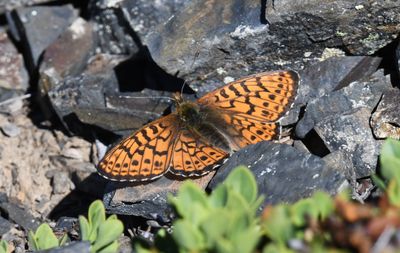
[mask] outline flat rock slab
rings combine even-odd
[[[210,182],[209,186],[212,190],[227,177],[231,170],[239,165],[246,165],[254,174],[257,181],[259,192],[266,197],[263,205],[285,202],[293,202],[303,198],[309,197],[314,192],[318,190],[325,191],[333,195],[337,193],[342,186],[347,183],[345,175],[347,172],[342,170],[343,168],[337,168],[329,164],[320,157],[300,151],[289,145],[263,141],[254,145],[249,146],[235,153],[218,171],[216,175]]]
[[[146,184],[120,183],[110,182],[107,186],[105,191],[107,192],[103,198],[107,211],[112,213],[126,215],[132,215],[144,217],[148,219],[157,220],[164,222],[169,221],[173,212],[167,202],[168,195],[177,193],[177,192],[184,181],[164,176],[157,180]],[[191,179],[204,190],[214,173],[212,172],[207,175],[196,179]]]

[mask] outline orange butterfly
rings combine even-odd
[[[211,171],[232,152],[251,144],[266,140],[270,140],[278,135],[278,126],[280,118],[287,112],[296,94],[299,77],[297,73],[292,71],[276,71],[257,74],[232,82],[203,96],[195,102],[184,101],[180,94],[175,95],[176,111],[148,124],[123,140],[106,154],[98,166],[98,172],[106,178],[119,181],[144,181],[156,179],[168,172],[182,177],[195,176],[201,176]]]

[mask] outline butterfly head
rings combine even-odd
[[[174,99],[176,107],[176,110],[178,115],[181,120],[190,124],[194,124],[198,121],[200,114],[200,109],[199,105],[195,103],[190,101],[186,101],[182,96],[181,93],[174,93]]]

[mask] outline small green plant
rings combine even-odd
[[[319,240],[318,235],[313,234],[311,239],[309,234],[306,236],[304,229],[309,223],[317,223],[324,220],[334,212],[334,200],[327,194],[323,192],[316,192],[311,198],[303,199],[291,205],[282,204],[268,207],[264,210],[262,226],[265,234],[271,242],[265,247],[263,252],[292,252],[286,247],[289,240],[294,238],[310,242],[312,247],[320,247]]]
[[[44,250],[64,245],[68,238],[66,234],[59,239],[57,238],[50,227],[47,223],[43,223],[37,228],[35,232],[31,231],[29,231],[28,235],[28,239],[29,245],[31,250],[35,251]]]
[[[121,235],[124,229],[123,224],[117,217],[116,215],[111,215],[106,219],[105,209],[103,203],[99,200],[95,200],[90,206],[88,212],[88,219],[82,216],[79,216],[80,232],[82,242],[83,241],[89,241],[91,244],[91,252],[106,253],[111,252],[117,252],[118,248],[118,239]]]
[[[232,172],[227,178],[224,183],[219,185],[209,196],[195,184],[190,181],[185,182],[180,189],[176,197],[170,196],[169,201],[175,209],[179,217],[174,223],[172,234],[168,234],[164,229],[157,234],[155,243],[157,248],[163,252],[241,252],[245,253],[254,251],[260,239],[262,234],[259,224],[259,220],[256,215],[256,211],[263,199],[257,196],[257,186],[254,177],[248,169],[244,167],[239,167]],[[141,246],[137,246],[138,252],[151,252]]]
[[[386,192],[390,203],[395,206],[400,207],[400,142],[394,140],[388,139],[383,143],[380,159],[381,168],[381,172],[383,180],[375,177],[374,180],[381,188],[386,188],[387,192]],[[388,185],[383,184],[385,179],[389,182]]]
[[[8,243],[6,241],[2,240],[0,240],[0,253],[8,253]]]

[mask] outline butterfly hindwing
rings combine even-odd
[[[145,126],[138,131],[124,139],[121,142],[108,152],[99,164],[98,169],[99,173],[105,177],[113,180],[122,181],[140,181],[151,180],[161,176],[166,173],[170,165],[174,140],[177,134],[178,116],[174,113],[159,119]]]
[[[212,170],[217,163],[227,156],[227,153],[220,149],[209,144],[203,139],[199,136],[195,136],[191,131],[187,130],[181,130],[178,135],[174,146],[173,153],[173,157],[172,166],[169,171],[175,175],[184,176],[200,176],[205,174]]]

